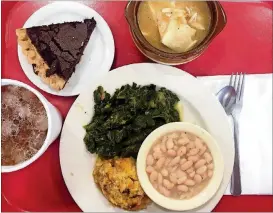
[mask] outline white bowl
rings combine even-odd
[[[182,122],[176,122],[174,123],[170,123],[162,126],[153,131],[145,140],[142,145],[139,151],[137,159],[137,170],[138,178],[142,187],[145,192],[154,202],[163,207],[167,209],[179,211],[191,210],[196,208],[204,204],[212,198],[217,191],[220,185],[223,178],[224,168],[224,163],[222,155],[219,147],[217,143],[213,137],[205,130],[198,126],[190,123]],[[174,131],[182,131],[189,132],[199,137],[204,140],[211,152],[213,158],[214,164],[214,173],[211,179],[208,184],[200,193],[189,199],[183,200],[174,199],[166,197],[158,192],[152,185],[146,172],[146,159],[149,152],[152,146],[156,141],[160,137],[164,135]]]
[[[58,136],[61,130],[62,126],[62,118],[60,113],[52,104],[48,102],[44,96],[36,90],[29,86],[21,82],[15,80],[7,79],[2,79],[1,82],[1,86],[9,85],[13,85],[22,87],[27,89],[36,95],[42,103],[46,111],[47,116],[48,120],[48,129],[46,138],[42,146],[38,152],[31,158],[28,160],[12,166],[1,166],[1,172],[5,173],[10,172],[16,171],[26,167],[35,161],[46,151],[49,146]]]

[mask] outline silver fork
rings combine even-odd
[[[243,100],[245,81],[245,73],[239,73],[241,74],[236,73],[235,78],[232,72],[229,85],[234,87],[234,88],[236,92],[236,101],[234,107],[234,108],[231,114],[234,122],[234,131],[235,151],[235,157],[234,162],[233,173],[231,179],[231,194],[235,196],[237,196],[241,195],[241,179],[240,170],[239,149],[239,123],[240,115],[243,105]]]

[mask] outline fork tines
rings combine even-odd
[[[245,80],[245,73],[241,72],[240,75],[237,71],[234,78],[234,74],[232,72],[232,76],[231,74],[229,85],[234,87],[234,88],[236,92],[236,102],[240,101],[243,96],[244,92]]]

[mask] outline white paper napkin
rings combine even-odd
[[[272,194],[272,98],[272,74],[262,74],[260,75],[247,75],[245,81],[245,89],[242,110],[239,125],[240,137],[239,141],[241,174],[242,194],[260,194],[265,195]],[[211,88],[212,93],[216,94],[223,86],[228,85],[230,76],[212,76],[208,77],[199,77],[200,80],[207,86]],[[225,194],[230,194],[230,187],[228,187]]]

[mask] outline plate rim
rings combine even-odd
[[[112,31],[105,19],[95,10],[87,5],[81,2],[63,1],[58,1],[56,2],[50,2],[37,10],[27,19],[22,27],[24,28],[32,26],[36,26],[32,23],[34,21],[32,20],[42,12],[48,10],[48,8],[60,5],[64,5],[68,4],[72,7],[73,5],[77,5],[79,7],[84,7],[90,11],[94,16],[99,17],[100,20],[107,32],[105,30],[101,37],[106,38],[108,39],[102,39],[107,42],[106,44],[107,48],[104,49],[109,50],[107,54],[105,55],[109,56],[105,59],[104,59],[102,64],[106,62],[108,64],[103,66],[104,70],[99,71],[104,73],[97,79],[98,80],[107,74],[110,70],[113,64],[115,53],[115,43]],[[43,91],[50,94],[62,97],[68,97],[75,96],[79,95],[86,86],[81,87],[81,91],[77,90],[72,92],[63,92],[63,90],[57,91],[54,90],[49,88],[46,88],[47,85],[41,81],[40,83],[36,83],[32,76],[24,69],[23,61],[27,61],[26,57],[22,54],[22,52],[21,48],[19,44],[17,44],[17,54],[19,62],[20,65],[22,70],[28,79],[37,87]],[[92,80],[92,82],[96,81],[96,80]]]
[[[212,211],[216,206],[219,202],[223,196],[229,184],[229,181],[224,181],[226,182],[224,186],[223,187],[222,185],[226,175],[226,179],[230,180],[230,179],[232,173],[232,169],[231,169],[228,174],[226,170],[224,173],[223,179],[219,188],[214,196],[205,204],[193,210],[195,210],[198,212],[207,211]],[[208,88],[205,85],[204,86],[200,80],[188,73],[183,70],[179,69],[178,68],[160,64],[148,63],[136,63],[134,64],[133,64],[122,66],[112,70],[111,72],[118,72],[119,70],[120,69],[131,68],[131,66],[153,66],[157,67],[158,66],[171,68],[173,71],[169,74],[170,69],[169,68],[168,72],[158,71],[160,72],[164,75],[168,74],[169,75],[185,76],[196,80],[199,81],[199,84],[202,84],[202,87],[209,92]],[[66,178],[64,174],[64,169],[62,163],[62,154],[61,149],[63,143],[63,138],[65,133],[62,131],[60,139],[59,153],[60,161],[60,165],[63,178],[69,192],[76,204],[84,211],[84,209],[82,208],[74,197],[69,188],[67,182]],[[227,133],[233,141],[232,132],[230,126],[228,122],[228,118],[224,110],[221,106],[216,97],[215,96],[215,101],[214,103],[219,106],[219,110],[221,107],[221,113],[225,118],[226,127],[228,127],[227,132]],[[67,119],[72,108],[75,107],[80,96],[79,96],[72,105],[67,115],[63,125],[63,130],[64,130],[67,125]],[[231,141],[230,147],[231,151],[232,151],[231,156],[234,156],[235,151],[234,149],[234,145]],[[229,160],[231,166],[229,167],[233,167],[234,162],[234,158],[232,157]],[[226,168],[226,160],[224,156],[224,162]],[[221,192],[218,196],[219,190],[221,190]],[[126,210],[120,209],[118,210],[122,211]],[[211,92],[211,96],[214,97],[212,93]],[[168,211],[170,210],[166,210],[164,211]]]

